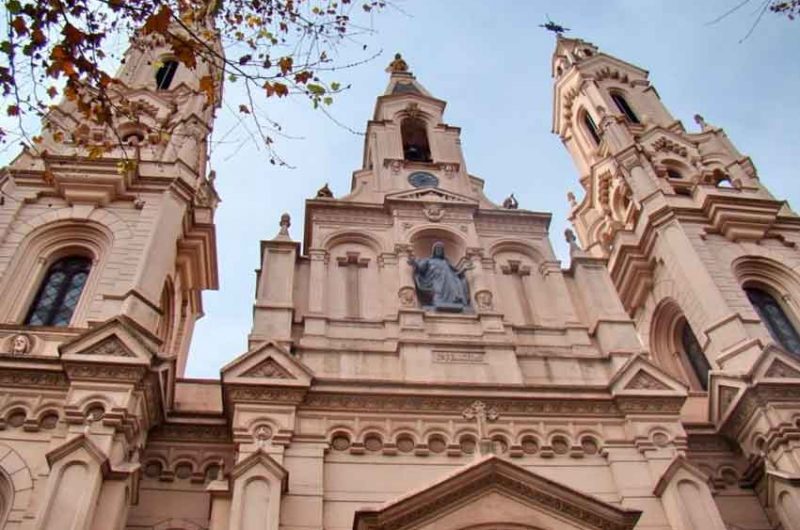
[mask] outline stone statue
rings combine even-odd
[[[333,198],[333,194],[328,185],[328,183],[325,183],[323,187],[322,187],[317,191],[316,196],[318,198]]]
[[[514,196],[513,192],[511,195],[504,200],[502,204],[503,208],[508,209],[518,209],[518,202]]]
[[[400,53],[396,53],[393,61],[389,65],[386,70],[387,72],[394,73],[401,73],[408,72],[408,65],[402,57]]]
[[[423,307],[440,311],[461,312],[468,308],[470,304],[468,287],[464,272],[472,267],[468,261],[464,266],[453,267],[445,256],[443,243],[437,241],[432,248],[431,257],[421,259],[409,258],[408,263],[414,268],[414,276],[418,297]]]

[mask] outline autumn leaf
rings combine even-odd
[[[27,25],[25,21],[20,15],[14,18],[11,24],[14,29],[19,36],[26,34],[28,30]]]
[[[147,35],[154,33],[164,34],[167,33],[172,14],[170,7],[166,5],[162,5],[159,11],[149,16],[146,21],[142,30],[143,34]]]
[[[296,74],[295,75],[295,81],[302,84],[307,83],[307,81],[311,79],[313,77],[313,73],[309,71],[303,71]]]
[[[278,64],[281,71],[284,75],[291,71],[293,64],[293,59],[290,57],[283,57],[279,60]]]
[[[20,114],[20,110],[18,106],[16,105],[9,105],[7,108],[7,115],[10,116],[17,116]]]
[[[239,111],[242,113],[246,114],[250,114],[251,113],[249,108],[247,105],[241,104],[239,106]]]
[[[213,104],[215,101],[215,88],[213,79],[211,75],[206,75],[199,80],[199,90],[204,93],[205,93],[206,97],[207,104]]]

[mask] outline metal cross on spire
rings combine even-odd
[[[546,15],[547,21],[545,24],[541,24],[538,26],[554,33],[559,36],[565,32],[570,31],[570,28],[567,28],[561,25],[556,23],[550,19],[548,15]]]

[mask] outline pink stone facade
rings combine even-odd
[[[750,159],[739,153],[721,129],[698,119],[698,132],[690,132],[665,109],[643,70],[578,39],[558,38],[553,58],[554,98],[553,128],[575,160],[584,193],[571,197],[570,267],[563,269],[549,240],[550,214],[520,209],[512,196],[498,205],[483,194],[483,181],[468,172],[457,128],[444,122],[445,102],[428,93],[399,56],[389,67],[389,83],[367,125],[363,162],[353,175],[350,195],[335,197],[325,188],[306,202],[304,235],[297,236],[285,216],[275,237],[262,242],[249,351],[233,352],[218,381],[183,378],[193,324],[202,314],[202,290],[217,288],[214,212],[219,200],[206,167],[206,143],[216,109],[205,105],[196,80],[207,73],[222,84],[216,65],[203,63],[195,73],[179,68],[168,87],[156,88],[152,65],[164,50],[133,46],[120,73],[121,91],[141,105],[141,123],[126,124],[125,149],[137,152],[136,165],[124,164],[123,146],[94,159],[86,151],[110,133],[81,124],[66,102],[47,119],[74,134],[66,144],[44,135],[48,155],[24,150],[0,176],[0,189],[7,198],[0,208],[0,524],[7,530],[206,530],[481,529],[800,530],[800,350],[795,348],[800,311],[800,218],[762,187]],[[470,289],[468,306],[430,309],[409,260],[429,257],[437,241]],[[154,128],[174,131],[160,142],[146,141]]]

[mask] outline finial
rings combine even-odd
[[[327,182],[326,182],[323,187],[322,187],[317,191],[316,196],[318,198],[333,198],[334,196],[332,192],[329,188]]]
[[[513,193],[511,193],[510,196],[505,199],[502,204],[502,207],[506,209],[518,209],[518,202],[515,197]]]
[[[402,57],[400,53],[396,53],[393,60],[386,69],[387,72],[392,73],[408,73],[408,65],[406,61]]]

